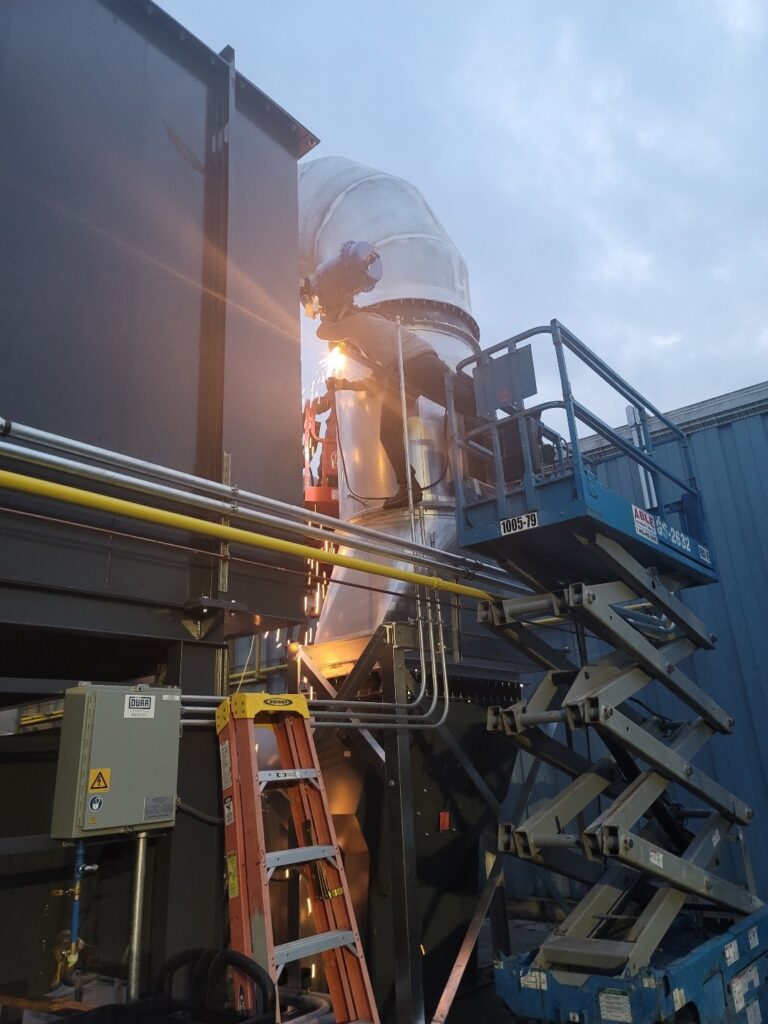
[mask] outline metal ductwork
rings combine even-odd
[[[454,366],[477,348],[479,331],[471,313],[468,272],[465,261],[418,189],[406,180],[339,157],[324,157],[299,166],[300,274],[310,276],[322,263],[336,255],[347,240],[356,239],[370,243],[382,257],[383,275],[375,288],[357,297],[356,304],[393,319],[398,315],[409,328],[424,336],[447,365]],[[378,439],[381,399],[373,392],[338,392],[337,397],[340,449],[340,518],[374,527],[395,537],[411,537],[407,510],[383,511],[380,504],[397,487],[392,469]],[[444,549],[455,545],[453,486],[447,464],[444,409],[422,397],[409,408],[410,460],[425,491],[421,521],[425,541]],[[386,594],[331,586],[318,627],[317,641],[370,634],[383,620],[394,617],[397,599],[393,591],[406,592],[403,584]],[[363,379],[370,371],[349,361],[342,374],[349,379]],[[345,572],[335,571],[335,581]]]
[[[471,320],[469,278],[465,261],[440,222],[416,187],[401,178],[340,157],[325,157],[299,165],[300,273],[311,274],[320,263],[336,254],[348,239],[365,239],[381,254],[385,274],[374,291],[361,297],[357,305],[365,306],[407,300],[419,300],[451,306]]]

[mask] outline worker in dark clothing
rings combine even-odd
[[[318,337],[332,343],[342,343],[351,350],[361,352],[368,363],[374,363],[382,369],[381,375],[374,372],[377,389],[381,392],[382,404],[379,437],[394,471],[398,485],[398,491],[384,502],[383,507],[389,509],[403,507],[408,503],[407,475],[410,468],[413,500],[416,504],[422,500],[423,491],[413,469],[407,466],[403,438],[399,376],[398,332],[396,324],[382,316],[350,306],[345,309],[339,319],[324,321],[316,333]],[[422,396],[444,407],[447,403],[445,377],[448,367],[439,358],[430,344],[412,330],[401,326],[406,391],[412,396]],[[474,387],[468,378],[459,376],[455,380],[455,404],[458,412],[468,415],[475,415]]]
[[[371,379],[382,396],[380,440],[394,470],[398,486],[397,492],[385,500],[383,507],[389,509],[403,507],[408,504],[408,473],[411,473],[411,489],[414,502],[422,501],[423,491],[412,467],[408,467],[404,448],[400,393],[398,329],[395,323],[378,314],[356,307],[353,301],[354,295],[372,290],[381,278],[382,264],[378,254],[368,243],[349,241],[342,246],[339,254],[325,261],[311,278],[304,278],[299,289],[307,315],[323,320],[316,336],[332,344],[342,344],[363,356],[366,363],[380,368],[381,373],[374,371]],[[412,396],[423,396],[441,405],[446,406],[445,375],[448,369],[428,342],[410,329],[402,327],[401,332],[406,390]],[[458,412],[468,415],[476,415],[472,381],[458,375],[455,379],[455,403]],[[343,389],[349,382],[330,379],[329,388]],[[360,383],[355,381],[355,389],[360,389]]]

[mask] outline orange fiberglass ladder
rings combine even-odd
[[[322,953],[329,991],[337,1024],[351,1022],[379,1023],[368,972],[313,739],[306,698],[289,694],[240,693],[222,702],[215,715],[219,738],[224,809],[231,947],[266,968],[276,987],[285,964]],[[308,883],[317,934],[276,945],[274,941],[269,883],[276,869],[302,870]],[[262,797],[268,786],[283,789],[288,798],[297,847],[273,852],[266,851]],[[267,727],[274,731],[281,768],[261,771],[257,763],[257,730]],[[251,984],[237,978],[239,1009],[253,1009]],[[281,1020],[278,1004],[276,1022]]]

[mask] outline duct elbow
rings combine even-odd
[[[448,304],[471,318],[469,279],[464,259],[418,189],[403,179],[339,157],[324,157],[300,165],[299,183],[301,275],[311,275],[319,264],[338,253],[342,245],[350,239],[364,239],[381,255],[384,271],[382,279],[373,291],[359,298],[358,305],[362,306],[394,301],[419,300]]]

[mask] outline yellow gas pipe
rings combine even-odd
[[[339,566],[366,573],[480,600],[492,599],[495,595],[480,589],[412,571],[393,568],[351,556],[319,549],[311,546],[277,538],[175,512],[159,509],[146,505],[8,471],[0,470],[0,487],[11,490],[140,520],[226,541],[269,550]]]

